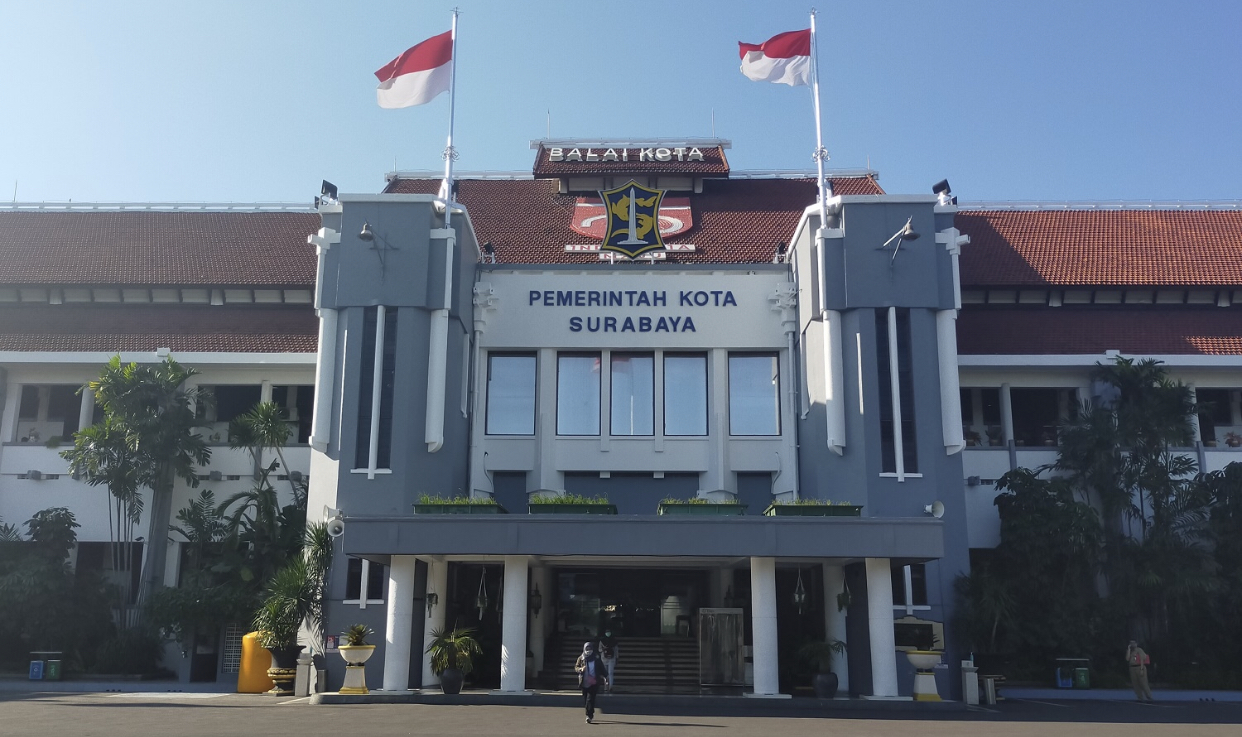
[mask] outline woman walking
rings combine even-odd
[[[1137,700],[1150,702],[1154,701],[1148,680],[1147,667],[1150,663],[1150,658],[1137,642],[1133,640],[1128,643],[1126,655],[1127,663],[1133,689],[1136,695]]]
[[[577,659],[575,667],[579,680],[579,685],[583,693],[586,719],[587,724],[593,723],[595,711],[595,702],[601,680],[607,685],[609,677],[607,667],[597,650],[594,642],[585,642],[583,648],[583,652]]]

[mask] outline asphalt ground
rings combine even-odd
[[[1033,736],[1080,737],[1170,735],[1239,737],[1242,733],[1242,702],[1176,702],[1149,704],[1119,701],[1008,700],[999,705],[960,712],[921,713],[874,710],[790,715],[777,704],[762,704],[721,715],[690,707],[663,708],[657,703],[611,710],[602,698],[595,725],[586,725],[581,709],[564,707],[397,705],[309,705],[305,699],[281,699],[260,695],[159,692],[75,694],[69,693],[0,693],[0,736],[108,737],[258,735],[270,736],[345,735],[360,737],[399,735],[516,735],[549,736],[591,734],[697,737],[775,737],[779,735],[831,735],[835,737],[907,737],[911,734],[956,737]]]

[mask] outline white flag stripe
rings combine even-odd
[[[402,74],[380,84],[377,89],[377,100],[380,107],[390,109],[420,105],[429,102],[439,94],[448,90],[450,85],[453,61],[449,61],[441,66],[426,70]]]
[[[787,84],[791,86],[810,85],[811,64],[809,56],[796,56],[785,58],[774,58],[764,55],[762,51],[748,51],[740,64],[742,73],[751,80]]]

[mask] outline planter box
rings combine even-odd
[[[617,508],[615,504],[566,504],[554,503],[552,504],[534,504],[528,505],[528,513],[533,514],[583,514],[606,515],[617,515]]]
[[[499,504],[414,504],[414,514],[506,514],[507,510]]]
[[[785,505],[771,504],[764,511],[764,516],[845,516],[860,517],[862,505],[795,505],[789,504]]]
[[[748,505],[733,503],[709,503],[705,504],[697,503],[667,503],[661,502],[658,507],[658,515],[717,515],[734,516],[743,515]]]

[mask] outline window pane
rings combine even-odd
[[[598,435],[600,431],[600,360],[599,354],[583,355],[558,355],[557,434],[562,435]]]
[[[367,600],[383,600],[384,586],[386,576],[386,567],[381,564],[371,562],[368,567]]]
[[[762,356],[729,356],[730,435],[778,435],[780,430],[779,411],[779,369],[777,356],[772,355]]]
[[[911,576],[911,604],[918,606],[923,606],[928,604],[927,597],[927,592],[926,569],[925,564],[914,564],[910,566]]]
[[[627,355],[614,353],[611,357],[611,435],[654,435],[654,358],[650,355]]]
[[[491,355],[488,364],[486,433],[494,435],[533,435],[535,425],[536,359],[533,355],[515,356]]]
[[[666,355],[664,359],[664,434],[671,436],[701,436],[707,434],[707,373],[706,356]]]
[[[344,600],[356,600],[360,598],[361,591],[362,565],[363,561],[358,558],[349,558],[347,564],[347,575],[346,588]]]

